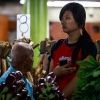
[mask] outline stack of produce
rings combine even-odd
[[[24,42],[29,44],[32,40],[29,38],[24,38],[26,37],[16,40],[18,39],[16,39],[15,38],[14,43],[20,42]]]
[[[8,42],[0,42],[0,76],[5,72],[8,67],[6,62],[6,58],[10,51],[13,44]]]
[[[39,60],[35,68],[35,73],[36,81],[38,77],[38,79],[42,76],[43,76],[47,75],[49,72],[49,66],[50,62],[49,62],[48,58],[51,52],[52,45],[56,42],[55,40],[51,40],[47,38],[45,40],[40,42],[40,53]],[[45,75],[43,75],[44,73]],[[37,84],[37,83],[36,82],[36,84]]]
[[[40,52],[39,59],[37,64],[31,71],[31,72],[33,79],[33,87],[35,88],[38,82],[38,81],[41,77],[45,77],[49,72],[49,67],[50,63],[48,59],[49,56],[51,52],[51,48],[52,46],[56,41],[55,40],[51,40],[47,38],[45,40],[40,42]]]
[[[64,94],[60,91],[59,87],[55,81],[56,77],[53,72],[51,72],[44,78],[40,78],[38,82],[37,90],[36,90],[34,95],[35,99],[36,100],[67,100],[64,96]]]
[[[13,72],[8,75],[6,79],[5,83],[0,84],[0,100],[30,100],[30,96],[28,95],[28,91],[25,87],[24,89],[25,85],[25,82],[22,80],[21,80],[23,76],[21,72],[19,71],[15,71],[17,72]]]
[[[44,39],[46,40],[40,42],[40,54],[46,53],[49,54],[51,53],[51,49],[53,45],[56,41],[57,40],[51,40],[48,38]]]
[[[31,39],[32,38],[24,38],[26,37],[22,38],[18,40],[16,40],[15,38],[14,43],[20,42],[24,42],[30,44],[33,48],[34,49],[39,46],[39,44],[35,44]]]
[[[71,100],[100,100],[100,62],[98,62],[91,56],[89,56],[89,60],[87,61],[78,61],[77,64],[81,66],[83,66],[78,70],[77,77],[79,77],[79,82],[78,80],[76,91],[74,92],[73,99]]]

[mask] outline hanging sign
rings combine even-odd
[[[17,17],[17,39],[26,38],[30,38],[30,14],[18,14]]]

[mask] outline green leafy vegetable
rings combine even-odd
[[[80,66],[81,66],[77,73],[77,78],[78,76],[79,80],[77,83],[77,87],[72,98],[72,100],[100,100],[100,62],[98,62],[91,56],[89,56],[89,60],[87,61],[82,60],[84,61],[79,61],[76,63]]]

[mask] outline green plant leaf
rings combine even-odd
[[[45,83],[48,89],[49,86],[50,87],[52,87],[52,83],[47,82]]]
[[[8,87],[4,87],[1,93],[0,94],[1,95],[7,93],[9,89]]]
[[[79,78],[83,78],[85,75],[85,73],[84,73],[86,69],[87,68],[80,68],[77,73],[76,76]]]
[[[77,83],[77,87],[74,93],[74,95],[72,99],[73,100],[100,100],[97,98],[100,98],[100,77],[99,79],[100,75],[100,62],[98,62],[91,56],[90,55],[88,61],[83,61],[85,60],[81,61],[79,61],[76,63],[80,66],[84,66],[82,67],[80,67],[77,73],[78,74],[76,74],[79,79],[79,81]]]
[[[80,86],[82,87],[86,85],[87,84],[87,80],[81,79],[77,82],[77,86],[81,87]]]
[[[93,58],[94,57],[90,55],[89,58],[89,62],[95,66],[99,66],[98,65],[97,61]]]
[[[43,95],[48,96],[47,92],[47,88],[43,90],[42,93]]]
[[[100,74],[100,70],[97,70],[93,72],[93,77],[98,77]]]
[[[90,85],[95,85],[95,80],[94,80],[90,82]]]
[[[79,66],[86,67],[94,67],[94,64],[89,62],[90,61],[78,61],[76,62]]]
[[[49,100],[52,100],[55,96],[55,95],[51,93],[49,96]]]
[[[100,92],[100,83],[98,83],[94,85],[95,89],[95,90]]]
[[[51,89],[51,87],[48,87],[47,90],[48,93],[50,93]]]
[[[44,97],[41,93],[38,98],[41,99],[45,98]]]
[[[100,95],[99,93],[97,100],[100,100]]]

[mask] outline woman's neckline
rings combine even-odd
[[[65,40],[66,45],[71,46],[77,45],[76,44],[77,42],[70,43],[68,42],[68,38],[66,39]]]

